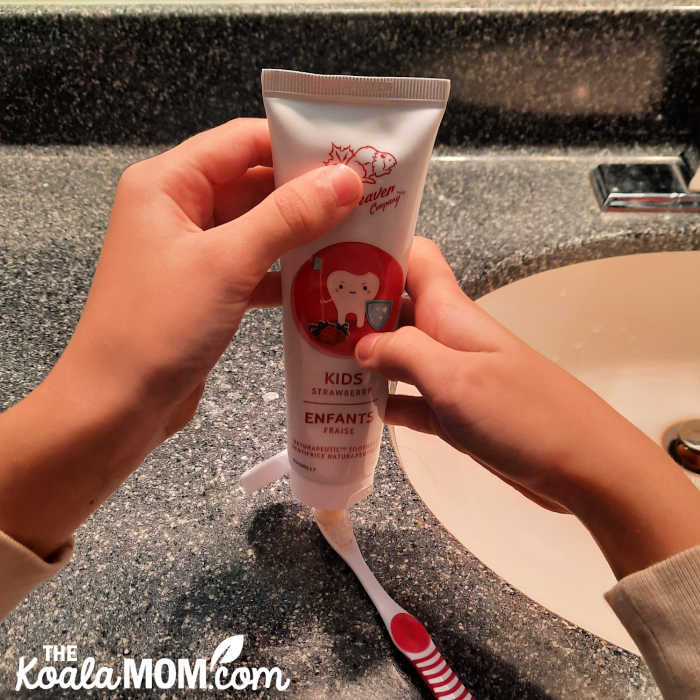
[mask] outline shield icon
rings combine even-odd
[[[366,316],[370,326],[376,331],[380,331],[386,324],[391,316],[394,300],[382,300],[376,299],[366,302]]]

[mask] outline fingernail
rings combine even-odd
[[[359,199],[361,192],[361,184],[357,175],[348,167],[344,165],[336,165],[326,168],[330,170],[329,179],[336,195],[337,205],[344,206],[355,202]]]
[[[379,338],[379,334],[372,334],[362,338],[357,344],[355,350],[356,358],[360,361],[366,361],[372,356],[375,345]]]

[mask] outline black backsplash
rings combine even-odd
[[[0,15],[0,140],[5,143],[170,143],[239,115],[262,116],[259,76],[262,66],[330,73],[450,77],[453,92],[437,141],[453,146],[546,144],[563,146],[687,142],[700,132],[700,9],[609,11],[490,11],[443,9],[325,9],[259,6],[247,7],[192,7],[1,10]]]

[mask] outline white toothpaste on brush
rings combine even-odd
[[[283,70],[262,70],[263,97],[270,131],[276,187],[323,164],[329,168],[343,163],[362,177],[364,192],[358,208],[323,237],[290,252],[281,259],[283,301],[289,471],[292,492],[302,503],[322,509],[346,509],[372,492],[375,466],[378,460],[387,392],[386,380],[360,368],[354,358],[354,346],[364,335],[396,329],[409,252],[434,141],[449,95],[449,81],[440,79],[317,75]]]

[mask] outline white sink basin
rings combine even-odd
[[[591,261],[541,273],[511,284],[482,297],[478,303],[521,338],[579,378],[659,444],[668,427],[680,421],[700,417],[700,251],[644,254]],[[469,458],[434,437],[397,427],[391,434],[400,461],[415,490],[438,519],[470,551],[506,581],[553,612],[603,638],[633,652],[639,651],[601,595],[616,582],[609,566],[585,528],[573,516],[551,513],[534,504]],[[395,393],[417,393],[414,387],[399,384]],[[700,476],[687,474],[700,489]],[[581,435],[584,450],[586,435]]]

